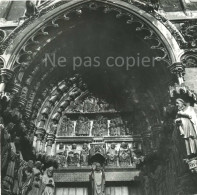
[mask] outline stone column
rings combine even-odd
[[[55,135],[53,134],[48,134],[47,139],[47,155],[52,155],[52,147],[54,143],[55,139]]]

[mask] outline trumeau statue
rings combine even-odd
[[[100,164],[101,163],[96,163],[95,165],[95,169],[93,169],[91,175],[90,174],[90,179],[92,186],[92,195],[105,195],[105,174]]]
[[[42,191],[42,195],[54,195],[55,187],[55,183],[53,177],[53,169],[54,171],[53,167],[48,168],[45,172],[45,173],[42,178],[42,187],[43,187]]]
[[[117,166],[118,151],[116,149],[116,145],[113,143],[112,143],[107,152],[107,165],[112,166]]]
[[[180,133],[183,137],[185,141],[186,148],[187,154],[188,156],[193,154],[197,154],[197,115],[195,112],[194,108],[189,105],[182,99],[178,98],[177,100],[176,98],[176,105],[178,109],[177,115],[175,121],[180,131]]]

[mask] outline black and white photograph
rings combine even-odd
[[[1,143],[0,150],[1,162],[0,187],[2,195],[197,195],[197,0],[0,0],[0,129]]]

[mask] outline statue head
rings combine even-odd
[[[54,168],[53,167],[49,167],[47,170],[47,173],[48,177],[52,177],[53,175]]]
[[[128,145],[126,144],[128,143],[122,142],[121,145],[122,148],[125,149],[126,149]]]
[[[113,142],[111,145],[111,149],[115,149],[115,144]]]
[[[176,100],[176,105],[179,111],[183,110],[186,106],[186,103],[183,99],[179,98],[177,99]]]
[[[72,144],[72,149],[76,149],[77,147],[77,145],[76,144]]]
[[[84,143],[83,145],[83,149],[87,149],[88,147],[87,143]]]
[[[59,144],[59,149],[63,149],[64,148],[64,144],[62,143]]]
[[[27,168],[28,166],[31,170],[34,166],[34,164],[32,160],[29,160],[27,163]]]
[[[42,163],[40,161],[36,161],[35,163],[35,167],[40,170],[42,166]]]
[[[101,170],[101,166],[100,163],[96,163],[96,168],[95,169],[96,171],[100,171]]]

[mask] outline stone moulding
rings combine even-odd
[[[55,171],[54,174],[54,179],[56,183],[69,182],[89,182],[89,176],[91,172],[91,167],[87,168],[77,168],[71,169],[73,168],[67,169],[60,169]],[[105,171],[106,181],[122,181],[120,182],[127,181],[135,181],[135,180],[139,175],[139,171],[133,168],[121,168],[115,167],[117,168],[105,168]]]
[[[184,52],[180,48],[177,42],[170,31],[157,19],[148,13],[142,10],[131,4],[117,0],[113,1],[111,0],[107,1],[99,0],[91,1],[93,0],[88,0],[84,1],[80,0],[73,0],[69,2],[63,1],[59,1],[41,10],[38,14],[34,15],[28,19],[21,25],[14,30],[2,44],[0,49],[2,56],[5,60],[5,67],[12,69],[21,50],[24,46],[36,33],[40,33],[45,26],[49,25],[55,28],[59,28],[55,20],[63,16],[66,21],[70,19],[66,14],[70,12],[75,12],[79,14],[83,14],[82,9],[84,7],[88,7],[93,10],[97,8],[98,5],[104,7],[107,13],[110,9],[119,12],[118,17],[126,14],[130,18],[127,22],[132,24],[133,20],[133,16],[137,18],[137,22],[139,22],[143,25],[135,30],[140,31],[145,29],[150,31],[150,36],[145,37],[144,39],[155,39],[155,36],[151,36],[154,34],[156,35],[156,40],[160,40],[158,46],[152,46],[152,49],[158,49],[162,51],[166,50],[169,55],[170,61],[175,62],[180,61],[180,55]],[[166,54],[162,57],[166,59]]]

